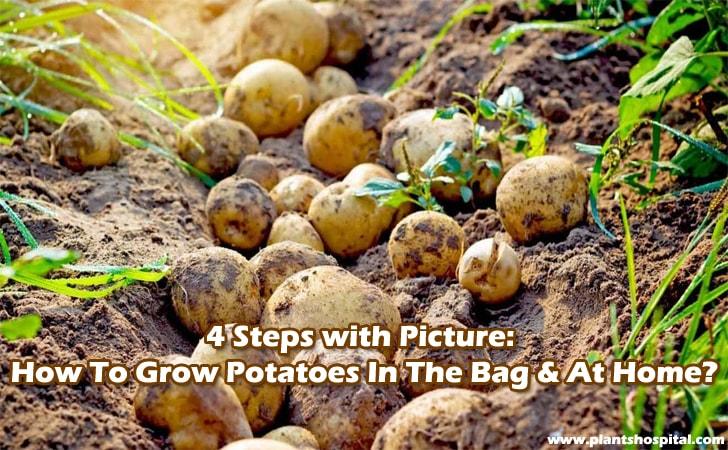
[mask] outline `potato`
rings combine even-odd
[[[192,383],[184,384],[166,383],[154,385],[148,384],[138,385],[134,399],[134,407],[137,418],[146,425],[168,431],[170,440],[175,450],[215,450],[229,442],[253,437],[252,433],[244,412],[233,390],[219,379],[213,384],[200,384]],[[169,355],[161,361],[167,364],[188,364],[193,363],[189,358],[179,355]]]
[[[547,155],[524,160],[513,167],[507,172],[498,188],[496,196],[496,207],[503,225],[511,237],[518,243],[528,243],[546,237],[564,233],[586,219],[588,190],[586,178],[582,170],[572,162],[560,156]]]
[[[252,439],[247,439],[234,442],[225,446],[220,450],[297,450],[297,448],[282,442],[274,440],[262,438],[256,438]]]
[[[383,179],[396,180],[396,177],[386,167],[373,163],[364,163],[358,165],[352,169],[342,181],[352,188],[359,189],[365,185],[370,181],[378,178]],[[396,209],[390,228],[395,226],[405,217],[415,211],[415,205],[409,202],[405,202]]]
[[[395,116],[396,111],[393,105],[377,96],[357,94],[337,98],[320,105],[308,119],[304,128],[303,145],[308,158],[312,165],[332,176],[343,176],[358,164],[376,161],[383,127]]]
[[[337,266],[337,261],[332,257],[303,244],[288,241],[284,241],[264,248],[252,258],[251,262],[255,269],[256,275],[260,283],[261,295],[263,299],[268,299],[278,287],[283,282],[291,275],[306,269],[318,266]]]
[[[520,265],[518,256],[512,248],[506,243],[489,238],[477,242],[467,249],[460,260],[457,271],[459,283],[481,301],[488,305],[498,305],[511,298],[516,292],[520,285]]]
[[[183,255],[175,261],[169,276],[173,306],[178,317],[184,326],[193,333],[199,336],[207,333],[212,326],[233,323],[253,325],[258,323],[261,313],[260,285],[252,264],[235,251],[219,247],[209,247]]]
[[[388,243],[388,250],[393,268],[398,278],[404,278],[421,276],[448,277],[454,277],[460,256],[462,255],[465,238],[464,232],[458,223],[447,215],[431,211],[419,211],[404,218],[393,230]]]
[[[288,241],[294,242],[308,246],[315,250],[322,252],[324,251],[324,245],[318,233],[308,219],[297,213],[285,212],[275,220],[272,226],[267,245],[269,246],[278,243]]]
[[[249,14],[243,18],[242,35],[238,47],[238,55],[242,66],[246,65],[258,60],[270,58],[286,61],[306,74],[320,65],[329,50],[329,31],[326,19],[306,0],[263,0],[256,2]]]
[[[267,192],[255,181],[234,176],[223,180],[210,190],[206,204],[206,214],[214,232],[218,239],[227,244],[241,250],[250,250],[258,247],[266,241],[273,222],[277,216],[275,205]]]
[[[178,136],[177,149],[181,158],[203,172],[215,178],[222,178],[230,175],[235,171],[244,155],[251,155],[259,152],[259,142],[256,136],[245,124],[223,117],[208,116],[189,122]]]
[[[489,433],[484,425],[490,412],[488,399],[485,394],[465,389],[447,388],[432,391],[421,396],[412,401],[395,413],[377,433],[371,450],[396,450],[407,449],[430,450],[463,449],[483,449],[490,448],[488,439]]]
[[[241,379],[231,386],[242,406],[253,433],[260,433],[272,425],[285,401],[286,393],[286,385],[262,384],[251,384]],[[231,328],[235,325],[231,323],[225,326],[226,344],[222,347],[217,349],[201,339],[190,357],[194,362],[220,366],[224,372],[226,361],[232,359],[244,361],[248,365],[264,366],[269,363],[273,363],[277,365],[281,363],[277,353],[273,349],[248,347],[241,348],[233,347],[230,343],[234,336]]]
[[[62,126],[51,135],[52,159],[56,160],[73,171],[82,172],[91,168],[98,168],[115,163],[120,159],[121,152],[116,129],[100,112],[92,109],[79,109],[68,116]]]
[[[310,203],[315,196],[325,188],[323,184],[315,178],[309,175],[303,174],[296,174],[283,179],[271,190],[270,195],[276,207],[278,214],[288,211],[294,212],[307,213]]]
[[[329,49],[324,61],[325,63],[337,65],[343,65],[348,64],[354,60],[359,52],[366,44],[367,33],[363,22],[354,8],[339,2],[329,1],[314,4],[315,10],[326,19],[330,35]]]
[[[261,321],[261,326],[271,328],[315,329],[330,328],[346,328],[355,323],[363,325],[379,324],[396,333],[401,321],[398,308],[390,297],[375,286],[363,281],[344,269],[333,266],[320,266],[301,271],[287,278],[275,291],[266,304]],[[392,349],[382,349],[389,357],[392,353]]]
[[[318,442],[313,434],[305,428],[289,425],[272,430],[262,437],[264,438],[282,442],[290,445],[299,450],[320,450]]]
[[[328,251],[338,257],[345,258],[354,258],[378,243],[381,234],[389,228],[395,212],[393,208],[377,205],[376,201],[370,197],[361,197],[356,195],[357,189],[350,187],[342,181],[329,186],[318,194],[313,200],[309,208],[308,216],[312,224],[323,240]]]
[[[312,93],[312,104],[314,108],[328,101],[343,96],[358,94],[358,88],[353,78],[345,70],[330,66],[322,66],[315,70],[311,77]]]
[[[264,188],[269,191],[279,182],[279,172],[272,158],[266,156],[261,154],[247,156],[241,161],[236,173],[241,178],[246,178],[254,180]]]
[[[377,385],[362,382],[352,385],[321,384],[317,385],[293,385],[289,398],[289,411],[291,423],[305,427],[316,437],[322,450],[342,450],[369,449],[377,430],[400,408],[405,405],[405,400],[395,385]],[[293,363],[305,362],[309,365],[331,366],[336,365],[357,365],[363,368],[362,372],[366,374],[366,364],[370,359],[384,364],[387,360],[381,353],[368,349],[326,349],[319,347],[301,351]]]
[[[296,128],[303,121],[310,110],[311,94],[309,84],[305,77],[295,66],[281,60],[265,59],[253,63],[242,69],[231,81],[225,93],[224,100],[225,116],[244,123],[249,126],[258,137],[265,137],[285,134]]]
[[[457,146],[453,156],[460,160],[464,171],[473,170],[473,174],[469,184],[476,200],[485,200],[493,196],[499,181],[491,172],[485,164],[481,164],[474,170],[472,161],[465,157],[465,152],[472,152],[472,123],[465,114],[457,114],[450,120],[440,119],[432,120],[437,110],[428,108],[416,110],[402,115],[390,122],[384,129],[380,154],[381,159],[398,173],[408,170],[404,156],[405,148],[413,168],[420,168],[435,152],[444,141],[451,141]],[[446,201],[461,201],[461,196],[458,183],[449,184],[435,183],[432,189],[433,193],[438,199]],[[496,143],[478,151],[477,159],[489,159],[500,163],[501,157]]]

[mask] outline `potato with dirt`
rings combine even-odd
[[[329,48],[323,63],[335,65],[345,65],[351,63],[366,44],[367,33],[364,24],[357,11],[349,5],[333,1],[315,3],[314,7],[318,13],[326,19],[329,31]]]
[[[264,435],[263,438],[282,442],[290,445],[299,450],[320,450],[320,447],[316,438],[312,433],[303,427],[288,425],[273,430]]]
[[[331,256],[305,245],[289,241],[284,241],[266,247],[251,259],[256,275],[260,283],[261,297],[266,300],[272,295],[279,285],[292,275],[303,270],[319,266],[334,266],[338,265],[337,261]]]
[[[465,240],[465,233],[458,223],[450,217],[444,214],[432,211],[419,211],[404,218],[392,231],[388,244],[388,250],[393,269],[398,278],[411,278],[421,276],[433,276],[439,278],[447,278],[455,276],[458,263],[462,254]]]
[[[302,123],[310,110],[311,92],[308,80],[295,66],[283,61],[271,59],[263,59],[246,66],[233,78],[225,92],[224,101],[224,112],[226,117],[245,123],[260,138],[286,134]]]
[[[551,236],[564,234],[586,219],[588,190],[585,174],[577,165],[565,158],[559,156],[547,155],[527,159],[517,164],[507,172],[497,190],[496,199],[496,207],[502,223],[509,235],[517,242],[523,244]]]
[[[324,184],[312,176],[305,174],[294,174],[283,179],[270,191],[270,195],[276,207],[278,215],[288,211],[292,212],[307,213],[312,199],[325,188]]]
[[[260,285],[252,264],[235,251],[219,247],[208,247],[181,256],[174,262],[169,276],[173,306],[179,320],[191,332],[198,336],[204,335],[215,325],[234,323],[253,325],[258,323],[261,313]]]
[[[297,447],[292,446],[280,441],[263,438],[256,438],[252,439],[247,439],[231,443],[222,448],[221,450],[297,450]]]
[[[341,258],[352,258],[358,256],[378,243],[380,237],[389,227],[392,222],[395,212],[393,208],[377,205],[376,201],[370,197],[357,195],[357,188],[351,187],[340,181],[329,186],[318,194],[312,201],[307,215],[314,227],[321,237],[327,250],[334,255]]]
[[[359,189],[366,185],[369,181],[376,179],[381,179],[396,180],[396,176],[385,167],[375,163],[364,163],[358,165],[352,169],[342,181],[344,183],[354,189]],[[397,208],[389,228],[393,227],[405,217],[415,211],[415,205],[410,202],[405,202]]]
[[[390,384],[378,385],[360,382],[352,385],[321,384],[317,385],[294,385],[291,389],[288,402],[290,423],[304,427],[314,434],[322,450],[350,450],[369,449],[376,433],[395,412],[405,404],[405,399],[395,385]],[[362,376],[366,376],[366,365],[368,360],[386,364],[386,358],[379,352],[369,349],[324,349],[321,345],[310,349],[302,350],[295,359],[293,363],[304,362],[308,365],[318,365],[328,367],[335,365],[349,366],[354,365],[361,367]]]
[[[233,176],[223,180],[211,189],[207,199],[205,209],[207,217],[216,236],[220,241],[237,249],[244,251],[255,249],[265,243],[273,223],[277,216],[275,204],[266,190],[253,180]]]
[[[474,295],[473,296],[485,304],[492,306],[500,305],[513,297],[519,288],[521,280],[520,262],[517,254],[509,244],[492,238],[488,238],[475,243],[465,251],[458,265],[457,272],[457,277],[460,284]]]
[[[181,158],[199,170],[215,178],[223,178],[235,172],[243,156],[258,153],[259,149],[259,141],[253,132],[243,123],[223,117],[208,116],[192,121],[184,127],[178,135],[177,150]]]
[[[263,59],[277,59],[291,64],[304,73],[311,72],[321,64],[329,49],[329,31],[326,19],[318,13],[308,0],[259,0],[253,5],[250,12],[242,18],[242,35],[237,48],[239,63],[241,67]]]
[[[268,240],[267,246],[282,242],[289,241],[309,246],[313,249],[322,252],[324,251],[324,244],[316,230],[306,217],[297,213],[285,212],[274,221]]]
[[[285,403],[286,391],[286,386],[281,384],[252,384],[239,377],[234,384],[229,385],[235,393],[244,411],[252,431],[257,434],[271,427]],[[233,347],[230,343],[234,338],[232,330],[234,323],[226,324],[224,331],[226,338],[225,344],[220,348],[215,348],[201,339],[191,355],[191,359],[197,363],[220,366],[224,373],[227,360],[241,360],[247,365],[265,366],[270,363],[280,365],[280,358],[274,350],[268,348],[240,347]]]
[[[219,379],[212,384],[200,384],[196,383],[178,384],[170,382],[159,384],[139,384],[136,391],[133,404],[137,418],[145,425],[169,432],[169,439],[176,450],[216,450],[227,443],[242,439],[253,438],[252,433],[244,412],[233,390]],[[171,355],[161,359],[163,364],[193,364],[192,359],[179,355]]]
[[[383,127],[397,114],[394,105],[378,96],[357,94],[337,98],[324,103],[315,110],[305,124],[303,141],[304,149],[309,160],[313,166],[332,176],[338,177],[346,175],[356,165],[367,162],[375,162],[378,154]]]
[[[435,390],[418,397],[396,412],[378,432],[371,448],[373,450],[393,450],[410,449],[427,450],[466,449],[483,449],[490,448],[488,439],[489,433],[485,425],[489,416],[492,412],[486,394],[469,390],[454,388],[444,388]]]
[[[51,159],[58,161],[71,170],[79,172],[116,163],[121,158],[121,145],[118,139],[116,129],[99,111],[92,109],[79,109],[68,116],[61,127],[50,136],[51,148]]]
[[[279,172],[273,159],[267,156],[260,154],[256,154],[247,156],[241,161],[236,173],[237,177],[251,179],[255,181],[269,192],[280,180]]]
[[[358,88],[354,79],[345,70],[330,66],[322,66],[315,70],[311,76],[310,81],[312,88],[312,107],[313,109],[326,102],[333,99],[349,95],[353,95],[358,93]]]

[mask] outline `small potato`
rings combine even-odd
[[[446,277],[454,277],[459,259],[462,254],[465,237],[464,232],[458,223],[447,215],[431,211],[420,211],[405,217],[393,230],[388,243],[388,250],[393,268],[398,278],[403,278],[423,276]]]
[[[52,159],[56,160],[73,171],[82,172],[91,168],[99,168],[117,162],[121,155],[120,145],[115,127],[98,111],[91,109],[79,109],[67,117],[63,125],[51,135],[52,153]]]
[[[223,180],[210,190],[206,204],[206,214],[216,236],[224,243],[244,251],[257,248],[266,241],[273,222],[277,216],[275,205],[267,192],[255,181],[234,176]]]
[[[253,63],[242,69],[233,79],[225,92],[224,101],[225,116],[244,123],[249,126],[259,138],[285,134],[296,128],[303,121],[310,110],[311,94],[309,84],[305,77],[295,66],[281,60],[265,59]]]
[[[396,180],[395,175],[391,173],[388,169],[378,164],[372,163],[364,163],[358,165],[352,169],[342,182],[355,189],[359,189],[365,185],[370,181],[378,178],[383,179]],[[415,205],[409,202],[405,202],[397,208],[390,226],[390,228],[399,223],[402,219],[415,211]]]
[[[369,449],[376,433],[395,412],[405,404],[405,400],[395,384],[379,385],[362,382],[351,385],[320,384],[316,385],[294,385],[290,391],[289,400],[290,422],[304,427],[314,434],[322,450],[350,450]],[[379,352],[369,349],[327,349],[320,346],[301,351],[293,363],[304,362],[309,365],[331,366],[336,365],[346,366],[357,365],[361,367],[365,376],[367,361],[376,361],[381,364],[386,363],[385,357]]]
[[[241,39],[238,46],[238,55],[242,66],[246,65],[258,60],[272,58],[288,62],[306,74],[319,66],[326,55],[329,47],[329,31],[326,19],[306,0],[261,0],[256,2],[249,14],[243,18]]]
[[[306,122],[303,139],[304,149],[312,165],[333,176],[343,176],[358,164],[376,161],[383,127],[395,116],[396,110],[392,104],[377,96],[357,94],[333,99],[319,106]]]
[[[255,438],[253,439],[247,439],[231,443],[222,448],[221,450],[296,450],[298,448],[279,441],[262,438]]]
[[[296,174],[283,179],[270,191],[270,195],[276,207],[278,214],[288,211],[294,212],[307,213],[311,202],[314,197],[326,187],[315,178],[309,175],[303,174]]]
[[[313,434],[305,428],[289,425],[272,430],[262,437],[264,438],[282,442],[290,445],[299,450],[320,450],[318,442]]]
[[[285,241],[265,247],[251,261],[260,284],[262,299],[268,299],[283,281],[292,275],[306,269],[318,266],[336,266],[337,262],[334,258],[319,251],[314,250],[306,245]]]
[[[489,439],[490,435],[486,423],[492,412],[488,398],[485,394],[465,389],[447,388],[432,391],[421,396],[412,401],[395,413],[377,433],[371,450],[396,450],[407,449],[430,450],[466,449],[484,449],[491,448]]]
[[[324,245],[318,233],[310,222],[300,214],[287,212],[278,217],[274,222],[268,240],[268,246],[278,243],[288,241],[294,242],[308,246],[315,250],[322,252],[324,251]]]
[[[253,433],[260,433],[272,425],[285,401],[286,393],[286,385],[276,384],[251,384],[239,378],[237,382],[231,386],[242,406]],[[233,347],[230,343],[234,338],[232,330],[233,324],[225,325],[226,343],[223,347],[217,349],[201,339],[190,358],[195,362],[211,365],[219,365],[224,373],[227,360],[241,360],[248,365],[264,366],[269,363],[280,365],[280,359],[275,351],[268,348],[240,347]]]
[[[319,266],[299,272],[287,278],[275,291],[266,304],[260,326],[271,328],[293,328],[299,330],[308,328],[318,330],[325,328],[346,328],[353,324],[370,325],[379,324],[396,333],[401,321],[398,308],[390,297],[374,285],[365,282],[344,269],[333,266]],[[392,353],[392,349],[382,349],[389,357]]]
[[[315,70],[311,77],[312,93],[313,102],[311,107],[315,108],[328,101],[343,96],[358,94],[358,88],[354,79],[345,70],[330,66],[322,66]]]
[[[378,243],[381,234],[389,228],[395,212],[393,208],[377,205],[376,201],[370,197],[361,197],[356,195],[357,189],[350,187],[342,181],[329,186],[316,196],[309,207],[308,216],[311,222],[323,240],[328,251],[338,257],[345,258],[352,258],[361,254]]]
[[[241,161],[236,173],[241,178],[247,178],[255,181],[269,192],[280,180],[277,167],[271,158],[261,154],[247,156]]]
[[[181,132],[178,137],[177,149],[181,158],[203,172],[215,178],[222,178],[230,175],[235,171],[244,155],[251,155],[259,152],[259,141],[253,132],[243,123],[221,117],[208,116],[190,122]]]
[[[354,8],[339,2],[328,1],[314,4],[315,10],[326,19],[330,35],[329,49],[324,61],[325,63],[337,65],[344,65],[348,64],[354,60],[359,52],[366,44],[367,33],[363,22]]]
[[[169,277],[172,287],[172,299],[175,312],[184,326],[193,333],[199,336],[205,334],[212,326],[233,323],[253,325],[258,323],[261,313],[260,285],[252,264],[235,251],[219,247],[209,247],[186,254],[177,259],[171,270]]]
[[[171,383],[138,385],[134,400],[134,407],[137,418],[146,425],[168,431],[170,440],[175,450],[215,450],[229,442],[253,437],[252,432],[240,403],[231,388],[218,379],[214,384],[203,384],[189,383],[184,385]],[[189,358],[179,355],[169,355],[161,361],[166,364],[189,364],[193,363]]]
[[[498,188],[496,196],[496,207],[503,225],[511,237],[518,243],[529,243],[544,237],[565,233],[586,219],[588,190],[586,178],[582,170],[572,162],[560,156],[547,155],[524,160],[513,167],[507,172]]]
[[[509,244],[488,238],[477,242],[467,249],[463,255],[458,266],[457,275],[460,284],[482,302],[489,305],[498,305],[511,298],[516,292],[520,285],[520,265],[518,256]]]

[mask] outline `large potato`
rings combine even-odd
[[[312,329],[319,330],[323,328],[346,328],[355,323],[363,325],[381,325],[396,333],[401,321],[398,308],[390,297],[374,285],[365,282],[340,267],[330,266],[319,266],[299,272],[286,279],[275,291],[266,304],[261,321],[263,327],[277,328]],[[392,349],[383,349],[389,355]]]
[[[224,110],[227,117],[244,123],[249,126],[258,137],[264,137],[284,134],[294,129],[303,121],[310,110],[311,95],[309,83],[306,78],[295,66],[280,60],[264,59],[248,65],[235,76],[226,90],[224,98]]]
[[[213,384],[203,384],[189,383],[184,385],[172,383],[138,385],[134,400],[134,407],[137,418],[146,425],[168,431],[170,441],[176,450],[215,450],[229,442],[253,437],[252,433],[244,412],[233,390],[219,379]],[[193,363],[189,358],[179,355],[170,355],[161,361],[167,364],[188,364]]]
[[[247,156],[241,161],[236,173],[237,177],[251,179],[255,181],[265,189],[269,191],[279,182],[279,173],[276,165],[272,158],[261,154],[256,154]]]
[[[318,266],[337,266],[337,261],[332,257],[320,251],[315,250],[308,246],[289,241],[285,241],[266,247],[251,259],[251,264],[255,267],[255,272],[260,283],[262,299],[268,299],[278,287],[282,283],[291,275],[306,269]]]
[[[510,169],[499,186],[496,195],[496,207],[503,225],[512,238],[519,243],[527,243],[544,237],[564,233],[584,221],[587,213],[587,201],[588,195],[587,182],[583,171],[572,162],[562,157],[547,155],[524,160]]]
[[[204,335],[212,326],[232,323],[254,325],[258,323],[261,311],[260,286],[252,264],[235,251],[218,247],[208,247],[184,255],[175,261],[169,276],[172,288],[171,294],[175,312],[184,326],[197,335]]]
[[[310,220],[324,242],[328,251],[338,257],[347,258],[355,257],[377,244],[382,233],[387,230],[391,223],[395,212],[393,208],[377,205],[376,201],[370,197],[361,197],[356,195],[357,189],[350,187],[342,181],[329,186],[316,196],[311,203],[308,214]]]
[[[91,109],[79,109],[68,116],[62,126],[51,136],[52,152],[52,159],[57,160],[62,164],[74,171],[79,172],[92,168],[98,168],[117,162],[121,155],[121,146],[118,140],[116,128],[98,111]]]
[[[259,433],[272,425],[285,401],[286,393],[286,385],[278,384],[250,384],[240,377],[235,384],[230,385],[234,391],[242,406],[253,433]],[[225,372],[225,365],[228,360],[241,360],[247,365],[264,366],[269,363],[280,365],[280,359],[274,350],[266,348],[243,347],[245,348],[233,347],[230,343],[233,338],[232,328],[234,324],[225,325],[226,343],[223,347],[217,349],[201,339],[190,358],[195,362],[212,365],[219,365]]]
[[[343,176],[359,163],[374,162],[377,157],[383,128],[394,116],[396,112],[395,107],[389,102],[377,96],[357,94],[338,98],[328,101],[317,108],[307,121],[304,129],[303,146],[312,165],[333,176]]]
[[[250,250],[258,247],[266,241],[273,222],[277,216],[275,205],[267,192],[255,181],[234,176],[223,180],[210,190],[206,203],[206,214],[214,232],[218,239],[227,244],[241,250]]]
[[[400,408],[405,404],[405,400],[395,385],[377,385],[361,382],[353,385],[335,385],[331,384],[309,385],[294,385],[289,396],[289,411],[291,423],[305,427],[314,434],[322,450],[352,450],[369,449],[377,430]],[[299,352],[293,363],[305,362],[309,365],[329,366],[334,365],[357,365],[363,368],[362,373],[366,373],[366,362],[372,360],[385,364],[386,360],[381,353],[367,349],[333,349],[327,350],[321,347]]]
[[[489,434],[485,424],[490,411],[488,399],[485,394],[463,389],[447,388],[432,391],[421,396],[412,401],[395,413],[377,433],[371,450],[397,450],[406,449],[429,450],[469,449],[485,449],[490,448],[487,438]]]
[[[270,191],[270,195],[276,207],[278,214],[288,211],[294,212],[307,213],[311,202],[314,197],[326,187],[318,180],[310,175],[302,174],[295,174],[287,177],[283,179]]]
[[[320,450],[320,447],[316,438],[310,431],[302,427],[289,425],[272,430],[262,437],[264,438],[282,442],[290,445],[299,450]]]
[[[355,80],[344,70],[330,66],[322,66],[315,70],[311,77],[313,109],[328,101],[343,96],[357,94],[358,90]]]
[[[458,223],[447,215],[431,211],[420,211],[405,217],[393,230],[388,243],[388,250],[393,268],[398,278],[404,278],[421,276],[454,277],[459,260],[462,254],[465,238],[464,232]]]
[[[252,439],[247,439],[234,442],[227,445],[220,450],[297,450],[297,448],[280,441],[262,438],[256,438]]]
[[[309,246],[313,249],[322,252],[324,251],[324,245],[318,233],[308,219],[297,213],[285,212],[274,221],[268,240],[268,246],[281,242],[290,241]]]
[[[258,60],[270,58],[282,60],[292,64],[306,74],[318,67],[328,52],[329,42],[329,32],[326,19],[318,13],[307,0],[263,0],[256,2],[249,14],[243,18],[242,29],[242,37],[239,42],[238,53],[241,65],[246,65]]]
[[[460,284],[482,302],[489,305],[498,305],[511,298],[517,291],[520,285],[520,263],[517,255],[509,244],[489,238],[477,242],[467,249],[463,255],[458,265],[457,276]]]
[[[232,174],[236,169],[244,155],[251,155],[259,152],[259,142],[256,136],[245,124],[223,117],[208,116],[190,122],[181,132],[178,137],[177,149],[181,158],[203,172],[216,178],[222,178]]]
[[[356,57],[358,53],[366,44],[366,29],[363,22],[354,8],[339,2],[329,1],[314,4],[315,10],[326,19],[328,26],[330,37],[329,49],[324,61],[329,64],[340,65],[344,65],[353,61]]]

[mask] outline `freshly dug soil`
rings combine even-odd
[[[12,284],[0,293],[0,320],[35,312],[42,316],[44,327],[37,339],[8,343],[0,340],[0,448],[156,448],[168,446],[163,435],[139,425],[132,408],[134,383],[118,387],[93,385],[87,382],[74,386],[20,387],[7,385],[8,359],[31,357],[42,363],[63,364],[101,357],[133,365],[141,359],[175,353],[189,355],[197,342],[174,318],[168,286],[163,282],[156,285],[134,285],[102,300],[80,301]],[[149,152],[126,148],[118,165],[78,175],[49,160],[49,136],[55,127],[32,120],[32,135],[24,142],[20,117],[11,113],[0,117],[0,134],[14,138],[13,145],[0,147],[0,189],[54,205],[54,218],[21,206],[17,209],[43,246],[71,248],[83,254],[83,263],[137,265],[168,255],[172,259],[192,250],[215,244],[203,212],[207,189],[169,162]],[[593,350],[610,355],[609,304],[617,304],[620,330],[626,331],[630,315],[622,240],[609,240],[590,222],[553,241],[515,247],[522,259],[523,283],[515,299],[502,309],[487,309],[474,304],[470,295],[455,283],[425,278],[396,281],[383,243],[347,265],[354,274],[375,284],[396,298],[405,321],[420,321],[428,317],[453,318],[469,326],[514,327],[518,333],[517,349],[490,352],[497,363],[537,363],[549,357],[566,366]],[[529,107],[548,120],[549,152],[565,156],[589,169],[591,159],[573,150],[573,142],[600,143],[616,124],[619,93],[628,83],[628,68],[640,57],[635,50],[613,46],[581,62],[565,63],[551,57],[552,50],[569,51],[586,42],[581,36],[530,33],[504,52],[505,67],[492,92],[512,84],[523,89]],[[492,414],[482,426],[492,432],[492,448],[545,448],[548,433],[571,435],[621,434],[616,387],[554,386],[520,394],[502,388],[492,394]],[[363,13],[369,32],[369,48],[350,68],[363,90],[381,93],[419,54],[459,3],[434,0],[350,0]],[[502,61],[487,50],[497,33],[525,17],[513,3],[498,1],[492,13],[467,19],[448,36],[420,73],[393,99],[401,111],[450,103],[454,91],[469,91]],[[706,211],[711,195],[688,195],[660,203],[631,216],[641,302],[649,296]],[[224,50],[195,43],[188,30],[207,29],[210,36],[222,24],[233,24],[242,7],[230,1],[185,2],[184,7],[172,8],[164,1],[155,12],[173,33],[176,25],[187,30],[182,37],[214,67],[222,82],[232,76]],[[326,183],[333,181],[308,165],[301,146],[301,130],[294,131],[289,137],[262,141],[263,152],[274,157],[285,175],[298,172],[313,174]],[[492,205],[483,205],[479,211],[463,210],[456,216],[471,242],[496,235],[505,236]],[[619,235],[618,209],[607,192],[600,201],[607,226]],[[15,256],[25,250],[20,236],[2,213],[0,223]],[[681,431],[686,425],[683,411],[672,408],[668,428]],[[114,114],[116,124],[134,130],[137,126],[128,116]],[[678,109],[669,119],[681,124],[692,119],[688,112]],[[150,2],[118,2],[150,14]],[[519,157],[505,154],[507,167]],[[727,309],[725,300],[716,310]]]

